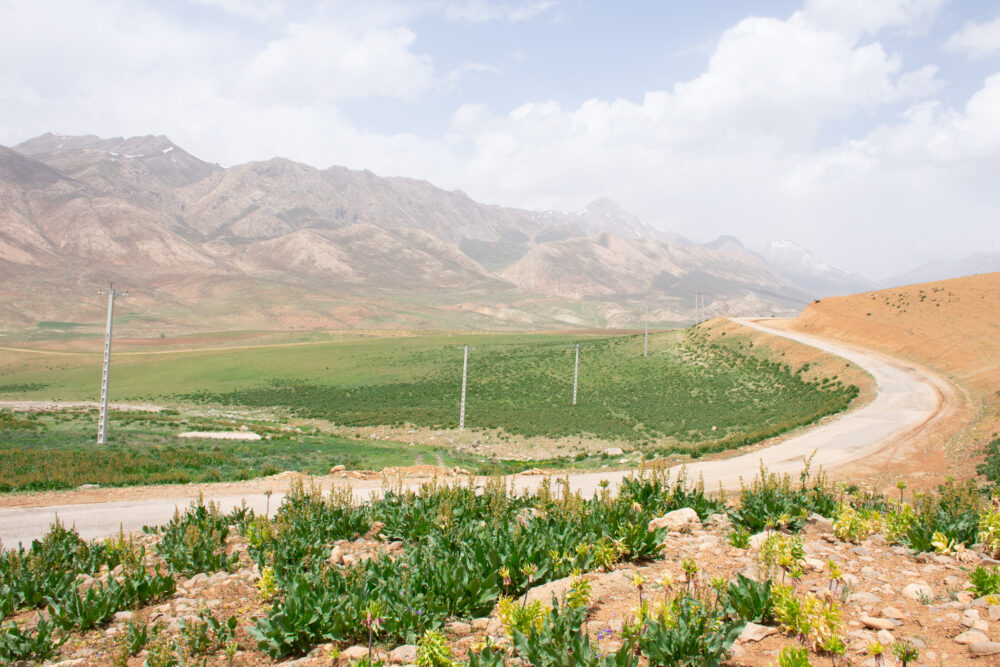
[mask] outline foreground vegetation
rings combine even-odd
[[[822,474],[810,477],[807,468],[798,481],[764,472],[731,504],[706,495],[702,487],[655,472],[625,481],[614,495],[607,487],[590,500],[568,493],[558,481],[527,497],[512,494],[505,479],[495,477],[483,487],[430,484],[418,492],[387,491],[383,497],[363,505],[352,504],[350,494],[295,488],[271,520],[241,508],[227,515],[199,502],[165,526],[146,528],[156,546],[149,552],[125,535],[89,544],[58,524],[43,541],[0,555],[0,617],[4,618],[0,660],[42,659],[55,654],[69,635],[108,625],[118,611],[141,608],[172,594],[178,581],[197,573],[229,572],[253,563],[262,613],[249,621],[217,616],[206,608],[173,633],[136,615],[117,634],[115,659],[120,665],[142,650],[150,665],[180,664],[250,650],[277,659],[306,653],[319,644],[369,646],[369,659],[378,647],[417,644],[419,665],[457,665],[442,631],[450,622],[496,614],[503,631],[475,645],[463,659],[467,665],[501,665],[514,656],[534,665],[720,665],[746,622],[773,624],[801,643],[782,652],[781,665],[807,665],[810,654],[841,656],[846,650],[843,606],[851,589],[834,563],[829,566],[830,589],[819,594],[797,585],[807,567],[800,530],[821,513],[833,519],[833,532],[841,541],[857,543],[876,533],[913,551],[961,556],[974,546],[992,555],[1000,554],[1000,504],[988,500],[972,484],[946,483],[936,493],[918,494],[909,502],[853,487],[831,486]],[[661,558],[666,529],[648,526],[651,520],[673,509],[692,508],[700,520],[729,521],[729,543],[745,549],[754,532],[759,578],[704,579],[694,558],[680,563],[685,579],[650,582],[635,576],[636,606],[621,625],[618,649],[603,653],[587,623],[591,587],[586,572],[614,569],[621,562],[648,562]],[[978,565],[968,576],[976,597],[1000,593],[1000,571]],[[365,534],[379,547],[369,558],[348,560],[333,556],[342,540],[355,541]],[[529,601],[524,593],[543,582],[568,577],[567,591],[549,602]],[[901,641],[898,646],[873,648],[912,657],[918,649]],[[43,610],[36,623],[27,623],[33,609]]]

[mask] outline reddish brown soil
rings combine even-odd
[[[823,299],[812,304],[797,318],[784,323],[785,327],[826,337],[874,350],[921,365],[947,378],[954,386],[954,397],[944,397],[953,406],[948,414],[917,436],[859,467],[859,472],[878,472],[889,459],[895,472],[900,464],[907,464],[907,474],[935,472],[964,475],[972,474],[982,445],[995,437],[1000,426],[1000,272],[840,297]]]

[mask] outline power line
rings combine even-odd
[[[102,290],[97,293],[108,296],[108,302],[106,332],[103,361],[101,393],[99,419],[97,445],[105,444],[109,383],[109,371],[112,333],[113,307],[115,298],[127,296],[129,292],[116,290],[113,282],[111,282],[107,291]]]

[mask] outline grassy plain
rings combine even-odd
[[[232,420],[183,416],[170,409],[166,413],[110,411],[107,444],[95,445],[97,410],[64,410],[56,412],[23,415],[0,410],[0,492],[72,488],[86,483],[107,486],[168,483],[191,483],[244,480],[291,470],[317,475],[326,475],[332,466],[343,465],[352,470],[407,466],[421,463],[489,470],[484,458],[456,453],[449,448],[396,442],[360,441],[318,432],[300,432],[271,423],[248,421],[239,423],[263,435],[264,440],[246,441],[203,439],[178,439],[177,434],[184,431],[216,431],[235,428]]]
[[[320,473],[339,463],[355,469],[437,462],[483,470],[508,465],[435,445],[342,438],[311,425],[333,424],[340,428],[394,426],[400,440],[408,427],[443,431],[439,446],[457,425],[463,344],[470,344],[467,429],[503,439],[553,439],[592,438],[650,455],[685,454],[695,457],[759,441],[844,409],[858,392],[846,379],[819,374],[806,363],[791,360],[724,325],[651,334],[648,357],[642,356],[642,335],[574,334],[426,334],[422,335],[310,337],[308,341],[255,343],[264,333],[247,338],[205,335],[154,345],[131,341],[115,354],[112,371],[112,401],[168,405],[181,411],[179,415],[119,414],[112,421],[107,449],[93,448],[94,411],[47,415],[30,420],[38,428],[0,428],[0,441],[11,488],[84,483],[121,484],[239,479],[289,469]],[[49,348],[43,351],[0,351],[0,399],[93,401],[99,384],[100,354]],[[179,444],[179,431],[234,428],[233,416],[270,439],[260,442]],[[575,344],[581,344],[577,406],[571,405]],[[606,463],[575,451],[559,462],[588,466]],[[291,434],[280,425],[306,425],[306,434]],[[129,461],[129,466],[113,466],[116,457]],[[114,473],[98,474],[105,466]]]

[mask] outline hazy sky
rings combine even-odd
[[[457,0],[286,2],[274,0],[0,0],[0,144],[13,145],[47,131],[105,136],[163,134],[201,158],[227,165],[279,155],[321,167],[340,165],[426,179],[446,189],[460,188],[479,201],[531,208],[576,209],[606,195],[652,224],[704,241],[729,232],[752,244],[771,238],[791,238],[841,267],[880,279],[927,260],[1000,249],[1000,6],[996,1],[892,0],[711,1]]]

